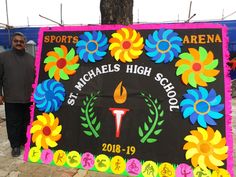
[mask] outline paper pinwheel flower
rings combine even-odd
[[[77,49],[76,51],[79,56],[81,59],[82,60],[87,63],[88,61],[92,62],[96,62],[97,61],[102,60],[103,56],[105,56],[107,52],[106,51],[108,47],[108,43],[107,42],[108,40],[106,36],[100,31],[96,32],[96,31],[91,32],[93,33],[88,32],[84,32],[84,34],[80,35],[79,38],[80,39],[77,43],[76,45]]]
[[[205,86],[209,85],[207,83],[215,81],[216,79],[214,76],[218,75],[220,71],[215,69],[218,65],[218,59],[214,59],[214,55],[211,51],[207,52],[205,48],[201,47],[198,48],[200,49],[189,48],[189,53],[183,53],[179,55],[181,59],[176,62],[175,66],[178,67],[176,74],[177,76],[181,75],[182,80],[185,85],[189,84],[193,87],[197,88],[197,85],[201,86]]]
[[[48,149],[49,147],[53,147],[51,148],[58,146],[57,141],[61,139],[61,135],[60,133],[62,129],[62,127],[63,126],[59,125],[59,119],[54,117],[55,116],[51,113],[47,114],[48,113],[43,113],[42,115],[38,115],[36,120],[32,123],[32,127],[30,131],[31,134],[33,134],[32,137],[32,142],[36,144],[36,147],[40,148],[43,147],[44,149]]]
[[[184,119],[189,117],[191,123],[194,124],[197,120],[199,125],[205,128],[207,127],[207,123],[209,125],[216,125],[216,122],[214,121],[223,117],[223,114],[219,113],[224,109],[224,104],[220,104],[222,99],[220,95],[216,95],[215,89],[211,89],[209,93],[208,93],[207,89],[203,88],[204,87],[200,87],[197,89],[191,89],[187,90],[187,94],[184,94],[184,100],[182,100],[180,104]]]
[[[48,79],[39,84],[36,88],[36,90],[34,94],[34,98],[36,106],[40,111],[49,112],[53,112],[58,110],[61,106],[65,96],[65,90],[63,84],[54,80],[55,79]]]
[[[45,58],[44,63],[46,63],[46,64],[43,71],[48,72],[49,78],[53,78],[58,81],[61,79],[63,80],[67,80],[69,79],[69,75],[71,75],[75,74],[77,68],[78,69],[80,64],[76,63],[80,60],[79,59],[77,55],[75,57],[75,51],[72,47],[68,53],[66,46],[62,45],[59,47],[54,47],[54,51],[51,51],[47,53],[47,57]]]
[[[191,135],[188,135],[183,139],[188,142],[184,145],[183,150],[187,150],[185,156],[187,160],[191,158],[191,162],[194,167],[200,166],[200,168],[205,169],[209,168],[210,169],[214,170],[218,169],[219,166],[223,166],[224,164],[223,160],[227,159],[228,154],[227,156],[228,147],[224,145],[226,145],[226,139],[221,137],[223,136],[221,134],[217,129],[214,133],[214,131],[211,127],[207,127],[207,129],[204,129],[198,126],[197,130],[193,130],[191,131]]]
[[[156,63],[162,63],[162,62],[166,63],[171,62],[175,57],[179,57],[178,56],[181,51],[182,42],[182,38],[179,37],[177,33],[172,30],[168,29],[169,30],[161,29],[159,31],[155,30],[153,34],[149,34],[148,37],[149,38],[145,40],[145,44],[146,54],[147,55]]]
[[[111,43],[109,47],[109,49],[111,52],[111,56],[115,58],[118,62],[119,60],[124,63],[128,62],[132,62],[135,58],[136,59],[142,54],[143,50],[142,50],[144,45],[143,42],[143,37],[141,37],[140,33],[139,33],[135,30],[134,30],[129,27],[125,28],[122,28],[116,31],[117,32],[112,34],[112,38],[108,41]]]

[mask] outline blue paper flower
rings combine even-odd
[[[179,57],[178,56],[181,51],[182,42],[182,38],[180,38],[176,32],[173,32],[173,30],[167,29],[169,30],[161,29],[158,31],[154,31],[153,34],[149,34],[148,37],[149,38],[145,40],[145,48],[147,52],[145,54],[152,58],[150,59],[156,62],[154,63],[162,63],[162,62],[166,63],[171,62],[175,57]]]
[[[181,112],[182,112],[185,119],[189,117],[190,121],[193,125],[197,120],[199,125],[205,128],[207,127],[207,123],[209,125],[217,125],[215,121],[215,120],[219,119],[223,117],[223,114],[219,113],[224,109],[224,104],[220,104],[222,99],[220,95],[216,95],[216,91],[212,88],[208,93],[208,90],[202,87],[197,88],[199,89],[191,89],[187,90],[187,94],[184,94],[184,100],[182,100],[180,104],[181,108]]]
[[[55,79],[49,79],[44,81],[36,87],[36,90],[34,94],[34,98],[36,105],[36,106],[40,111],[49,112],[53,112],[58,110],[61,106],[65,98],[65,90],[63,84],[54,80]]]
[[[76,51],[80,58],[82,60],[87,63],[88,61],[93,62],[95,62],[103,59],[101,58],[106,55],[107,52],[106,51],[108,47],[108,40],[107,38],[102,32],[98,31],[99,32],[93,31],[92,33],[88,32],[84,32],[83,34],[79,36],[79,40],[76,45],[77,49]]]

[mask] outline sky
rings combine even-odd
[[[98,24],[100,23],[100,8],[99,10],[100,0],[25,0],[0,0],[0,24],[7,24],[6,2],[7,2],[8,12],[8,24],[14,27],[37,26],[55,26],[57,24],[39,16],[39,14],[45,17],[53,20],[61,24],[61,18],[64,25],[75,25]],[[162,0],[164,1],[157,0],[134,0],[133,15],[133,19],[134,23],[155,23],[178,22],[183,22],[187,20],[189,16],[190,2],[192,2],[190,17],[195,14],[196,14],[189,22],[202,21],[223,20],[236,20],[236,11],[235,0]],[[61,6],[62,4],[62,15],[60,12]]]

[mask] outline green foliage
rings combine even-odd
[[[84,132],[87,136],[93,136],[96,138],[100,137],[99,136],[99,133],[98,133],[101,127],[101,122],[97,120],[97,117],[95,116],[94,107],[95,101],[96,101],[98,96],[100,92],[99,90],[97,93],[91,93],[91,95],[90,96],[86,96],[84,100],[82,100],[83,106],[81,109],[82,114],[80,117],[80,118],[82,121],[82,123],[81,124],[84,129],[83,133]]]
[[[143,97],[146,104],[149,109],[150,114],[147,119],[147,121],[143,123],[143,126],[139,126],[138,131],[138,133],[141,139],[140,138],[140,142],[145,143],[155,143],[157,140],[157,136],[161,133],[162,129],[160,127],[164,122],[165,121],[160,119],[163,118],[164,112],[162,109],[160,104],[158,104],[158,100],[156,99],[153,100],[151,94],[146,94],[142,92],[139,94]]]

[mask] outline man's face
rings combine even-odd
[[[20,36],[21,35],[18,35],[14,36],[14,37],[12,41],[12,47],[17,50],[24,50],[25,48],[25,41],[24,37]]]

